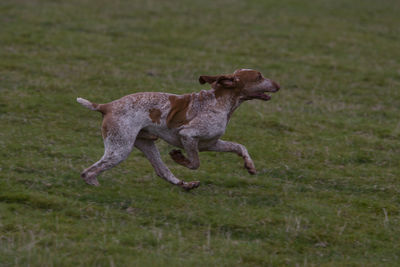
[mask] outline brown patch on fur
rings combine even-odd
[[[184,166],[188,166],[190,165],[190,161],[182,154],[181,150],[177,150],[175,149],[171,151],[170,150],[169,154],[174,161],[179,164]]]
[[[108,104],[99,104],[97,108],[103,115],[102,129],[102,136],[104,140],[107,136],[108,136],[110,132],[114,127],[115,124],[113,119],[112,112],[112,107],[110,103],[106,103]]]
[[[111,110],[111,106],[108,102],[107,104],[93,104],[94,107],[104,115],[110,112]]]
[[[256,84],[262,82],[262,76],[259,71],[251,70],[237,70],[231,75],[223,75],[224,79],[233,79],[233,86],[229,87],[219,86],[219,80],[222,78],[218,78],[212,85],[215,90],[215,94],[216,98],[228,95],[239,96],[243,90]]]
[[[247,85],[247,87],[260,82],[262,81],[262,76],[260,72],[259,71],[251,70],[237,70],[233,75],[239,79],[242,86]]]
[[[153,123],[155,123],[160,124],[161,112],[159,109],[150,109],[149,112],[149,116],[151,119]]]
[[[105,114],[103,119],[102,126],[102,136],[104,140],[109,134],[111,130],[114,126],[114,123],[111,114],[107,114],[106,116]]]
[[[208,83],[212,85],[212,88],[217,89],[221,88],[230,89],[237,87],[237,82],[238,82],[232,74],[227,74],[227,75],[207,76],[200,76],[199,80],[200,84]]]
[[[189,121],[187,117],[187,111],[192,98],[190,94],[186,94],[186,95],[179,96],[175,96],[173,95],[169,96],[169,100],[171,105],[171,108],[168,115],[166,121],[168,129],[169,128],[175,128],[188,123]]]
[[[216,98],[219,98],[228,95],[238,95],[240,91],[239,88],[243,86],[239,79],[232,74],[226,74],[228,75],[206,76],[200,76],[199,81],[202,84],[207,83],[211,84],[213,89],[215,90],[214,93]]]
[[[215,82],[220,76],[221,75],[211,76],[204,75],[199,77],[199,83],[202,84],[208,83],[211,84]]]
[[[256,79],[261,79],[261,74],[259,71],[251,70],[239,70],[235,72],[234,75],[240,78],[243,82],[247,83],[250,82],[258,80]]]

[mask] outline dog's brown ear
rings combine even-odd
[[[218,78],[220,76],[200,76],[199,79],[200,84],[204,84],[207,83],[211,84],[215,82]]]
[[[219,75],[215,76],[200,76],[199,79],[200,84],[204,84],[206,83],[213,84],[213,88],[223,87],[224,88],[234,88],[236,85],[237,80],[231,75]]]
[[[222,75],[217,78],[216,83],[218,87],[230,88],[234,88],[236,85],[234,77],[230,75]]]

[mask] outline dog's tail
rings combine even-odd
[[[78,103],[79,103],[85,107],[91,110],[98,111],[103,113],[103,109],[102,111],[101,106],[100,104],[93,103],[85,99],[81,98],[78,98],[76,99]]]

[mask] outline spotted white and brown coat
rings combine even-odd
[[[158,176],[187,190],[199,187],[199,181],[186,182],[175,177],[162,160],[154,141],[160,138],[172,145],[186,150],[186,158],[180,150],[171,150],[170,155],[175,162],[191,169],[197,169],[200,165],[198,151],[209,151],[234,152],[244,159],[245,166],[250,174],[255,174],[256,170],[253,162],[245,146],[240,144],[221,140],[233,111],[244,101],[254,99],[269,100],[270,96],[264,92],[275,92],[279,90],[279,85],[275,82],[262,76],[260,72],[248,69],[239,69],[232,74],[212,76],[200,76],[199,81],[202,84],[208,83],[212,85],[212,90],[203,90],[197,93],[179,95],[156,92],[145,92],[128,95],[106,104],[96,104],[81,98],[77,98],[77,102],[90,109],[103,113],[102,133],[105,149],[103,157],[97,162],[82,172],[81,177],[90,185],[99,185],[96,177],[102,172],[115,166],[127,158],[134,146],[142,151],[154,168]]]

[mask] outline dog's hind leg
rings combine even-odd
[[[140,150],[142,151],[151,164],[155,170],[157,175],[162,178],[171,183],[179,186],[186,190],[190,190],[195,188],[199,186],[199,181],[185,182],[175,177],[165,164],[164,164],[162,160],[159,152],[153,141],[148,139],[137,138],[134,145]]]
[[[134,132],[127,135],[119,132],[112,135],[108,136],[104,139],[104,143],[105,149],[104,154],[101,159],[86,169],[81,173],[81,176],[87,184],[98,186],[99,183],[96,177],[101,173],[115,166],[120,163],[128,157],[133,148],[134,142],[138,131],[134,131]]]

